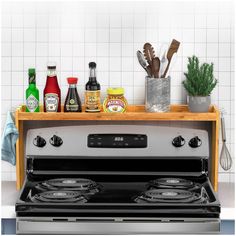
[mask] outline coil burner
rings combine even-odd
[[[60,190],[67,191],[79,191],[81,195],[82,194],[94,194],[98,192],[99,192],[100,186],[95,182],[89,179],[79,178],[62,178],[58,179],[50,179],[43,182],[39,183],[35,186],[36,189],[42,191],[51,191],[49,190],[56,191]]]
[[[58,190],[60,191],[49,191],[38,193],[32,196],[31,195],[29,196],[31,201],[34,202],[38,202],[55,203],[75,203],[79,202],[82,203],[87,202],[87,199],[78,192],[72,191],[64,191]]]
[[[152,189],[142,193],[142,194],[134,200],[138,203],[146,202],[151,203],[205,203],[209,200],[207,200],[207,196],[204,194],[205,190],[203,188],[201,192],[202,193],[187,191],[189,190],[173,189]]]
[[[160,179],[156,179],[149,182],[148,187],[150,189],[180,189],[192,191],[193,190],[199,189],[201,186],[201,185],[190,180],[179,178],[158,178]]]

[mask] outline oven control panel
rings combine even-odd
[[[147,135],[141,134],[89,134],[88,137],[87,142],[87,146],[91,148],[146,148],[147,146]]]
[[[151,125],[126,125],[121,124],[113,125],[102,124],[100,125],[85,125],[53,127],[32,129],[29,129],[26,136],[26,155],[55,156],[97,156],[95,157],[106,156],[110,157],[115,156],[136,156],[144,157],[148,156],[171,157],[181,157],[200,156],[209,157],[209,134],[207,130],[179,127],[175,127]]]

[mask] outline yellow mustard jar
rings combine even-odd
[[[108,88],[107,91],[107,95],[108,95],[106,99],[104,100],[103,107],[104,112],[108,112],[121,113],[125,112],[127,108],[127,101],[125,97],[124,96],[124,89],[122,88]]]

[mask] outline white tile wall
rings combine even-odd
[[[102,86],[102,96],[104,97],[107,86],[124,86],[129,104],[144,103],[144,79],[145,73],[139,65],[136,58],[136,51],[142,48],[144,42],[148,41],[152,43],[158,52],[162,44],[169,44],[173,37],[182,42],[176,63],[172,71],[172,103],[186,103],[186,94],[180,83],[184,78],[183,73],[186,69],[187,56],[195,54],[199,57],[201,61],[214,62],[215,68],[215,76],[219,81],[217,88],[212,92],[212,102],[221,108],[225,108],[227,115],[225,115],[228,146],[234,160],[234,132],[234,88],[235,84],[234,73],[234,40],[233,1],[204,1],[162,1],[154,2],[117,2],[81,2],[54,2],[9,2],[5,1],[2,5],[2,105],[1,117],[3,127],[6,117],[6,112],[23,103],[25,99],[24,93],[28,83],[27,72],[28,67],[36,67],[37,73],[37,83],[42,95],[42,93],[46,78],[46,65],[49,60],[56,61],[59,81],[62,91],[63,101],[67,90],[66,76],[79,76],[79,93],[82,98],[84,85],[88,78],[88,62],[94,60],[98,63],[98,79]],[[15,168],[2,160],[2,178],[8,180],[15,179]],[[228,172],[224,172],[220,167],[219,174],[219,179],[223,181],[234,181],[234,167]]]

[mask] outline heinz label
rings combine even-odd
[[[58,110],[59,98],[57,94],[53,93],[48,93],[46,94],[45,95],[45,102],[46,112],[57,112]]]

